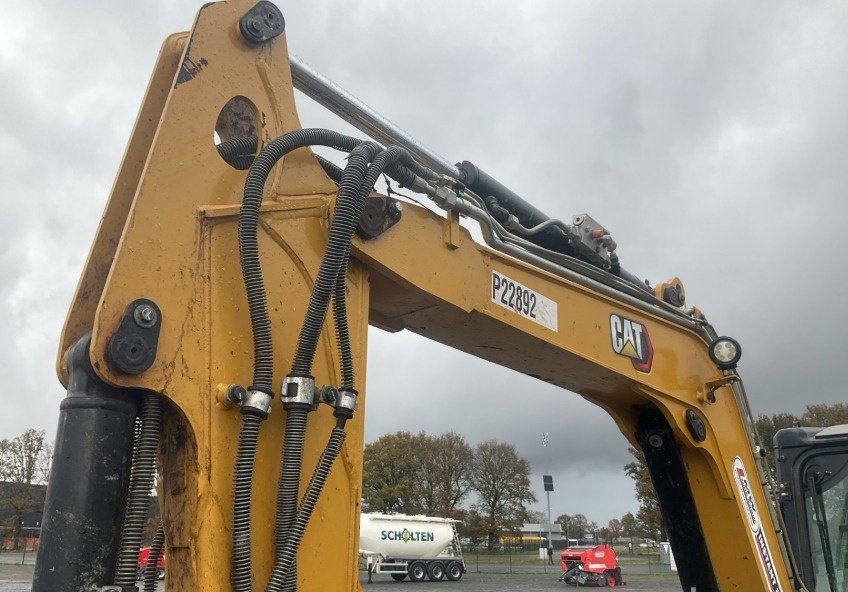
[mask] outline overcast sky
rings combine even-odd
[[[745,349],[741,369],[755,413],[800,412],[806,403],[844,401],[846,330],[845,216],[848,211],[848,4],[841,2],[525,2],[347,1],[279,2],[287,21],[288,48],[452,161],[472,160],[552,216],[562,218],[586,211],[613,232],[624,267],[654,282],[680,275],[690,303],[700,305],[720,333],[736,337]],[[0,0],[0,175],[3,212],[0,223],[0,385],[0,437],[13,437],[28,427],[44,428],[53,437],[63,389],[55,377],[54,362],[61,326],[162,40],[168,33],[188,29],[201,2],[26,2]],[[514,444],[533,466],[533,482],[543,510],[541,473],[554,475],[553,515],[581,512],[601,523],[637,508],[622,467],[629,460],[625,440],[602,411],[574,395],[408,334],[389,335],[371,330],[366,439],[397,430],[459,431],[473,444],[492,437]],[[304,97],[298,95],[302,124],[346,129]],[[542,433],[550,432],[550,445],[542,448]]]

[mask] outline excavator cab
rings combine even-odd
[[[796,427],[779,430],[774,439],[779,490],[779,504],[802,580],[811,592],[845,592],[848,588],[848,424],[824,428]]]

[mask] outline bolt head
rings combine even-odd
[[[226,396],[229,401],[234,404],[239,405],[243,402],[246,396],[246,390],[243,386],[234,384],[229,386],[227,392]]]
[[[135,308],[133,314],[134,320],[139,327],[145,328],[149,328],[155,325],[158,321],[158,314],[155,308],[148,304],[141,304]]]

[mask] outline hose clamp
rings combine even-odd
[[[338,409],[345,409],[351,411],[356,410],[357,404],[357,393],[345,390],[339,390],[335,406]]]
[[[296,376],[286,376],[282,383],[281,398],[284,408],[293,405],[304,405],[309,407],[314,410],[317,406],[318,402],[316,398],[316,394],[314,380],[312,377]]]
[[[272,396],[264,391],[256,390],[247,390],[240,405],[243,413],[253,413],[266,417],[270,414]]]

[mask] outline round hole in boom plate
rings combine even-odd
[[[213,135],[213,143],[219,155],[229,166],[239,170],[245,170],[249,168],[258,150],[257,143],[258,131],[257,127],[258,113],[256,106],[248,99],[242,96],[235,96],[228,101],[221,110],[216,121],[215,129]]]

